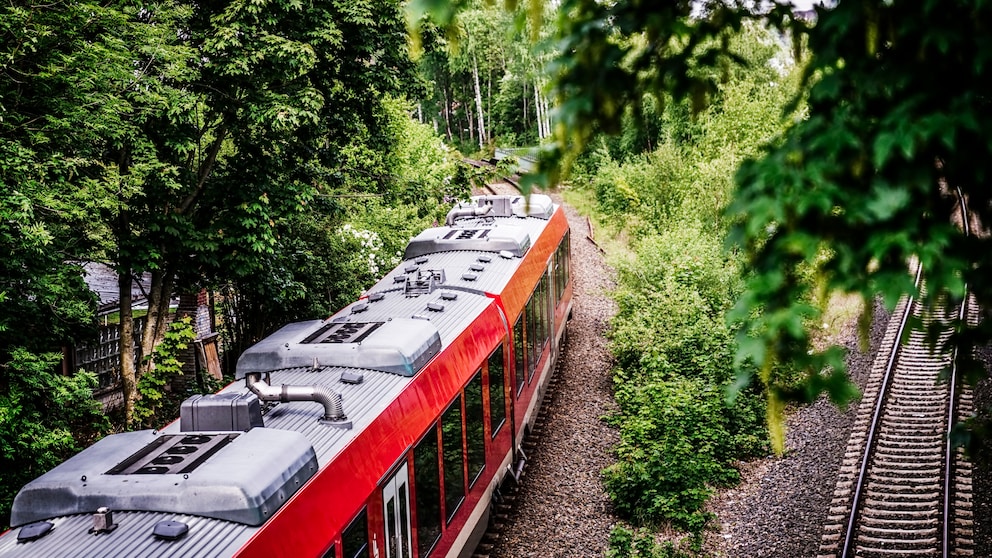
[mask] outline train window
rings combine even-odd
[[[407,557],[411,557],[410,542],[410,529],[409,504],[407,490],[403,489],[399,494],[400,531],[399,535],[402,547],[402,553],[398,556]]]
[[[564,255],[563,288],[570,282],[570,266],[571,262],[570,241],[570,232],[567,232],[563,241]]]
[[[537,353],[536,360],[539,360],[543,350],[547,335],[549,321],[548,320],[549,314],[548,305],[550,298],[548,276],[544,275],[538,286],[538,298],[536,338],[537,346]]]
[[[552,300],[556,300],[559,298],[561,291],[560,278],[559,276],[561,264],[561,244],[559,244],[552,257],[551,264],[551,276],[552,280],[551,284],[552,290]]]
[[[525,371],[525,355],[524,332],[524,312],[518,318],[514,326],[513,333],[513,342],[515,362],[516,380],[516,391],[518,397],[524,387]]]
[[[322,558],[336,558],[336,548],[333,544],[322,556]]]
[[[548,307],[550,297],[548,275],[543,275],[526,307],[527,323],[526,342],[527,350],[529,379],[533,379],[548,336],[550,321],[550,311]]]
[[[442,529],[441,497],[437,431],[436,427],[431,429],[420,443],[414,448],[414,481],[418,544],[418,554],[421,558],[426,556],[440,538]]]
[[[363,510],[352,522],[345,530],[342,536],[342,540],[343,554],[344,558],[366,558],[369,556],[368,547],[368,539],[367,516],[366,510]]]
[[[444,501],[447,522],[450,522],[455,512],[465,497],[464,466],[461,396],[457,396],[442,417],[442,437],[443,459],[444,493]]]
[[[543,307],[544,311],[544,321],[542,322],[541,333],[541,347],[544,347],[544,343],[551,337],[551,324],[552,308],[554,308],[553,299],[551,295],[551,276],[547,274],[541,282],[544,283],[544,303]]]
[[[540,296],[539,292],[536,288],[525,308],[526,320],[525,342],[527,355],[527,361],[528,383],[532,380],[536,371],[538,344],[537,346],[536,339]]]
[[[563,293],[568,282],[569,264],[569,232],[566,232],[555,253],[554,262],[555,298],[556,302],[561,300]]]
[[[504,391],[505,390],[504,383],[504,357],[502,344],[490,356],[488,362],[489,397],[490,411],[491,434],[494,439],[506,418],[506,413]]]
[[[485,438],[484,425],[485,421],[483,399],[482,370],[480,369],[465,388],[465,412],[466,452],[468,470],[469,488],[473,485],[485,467]]]

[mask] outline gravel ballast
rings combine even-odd
[[[511,514],[490,554],[491,558],[602,556],[606,551],[610,530],[616,521],[610,512],[611,504],[600,480],[600,471],[610,463],[610,450],[618,441],[618,434],[603,422],[602,417],[613,410],[609,352],[606,346],[605,334],[609,319],[613,314],[613,303],[605,294],[612,286],[612,278],[596,245],[587,237],[588,229],[584,220],[570,206],[564,206],[572,231],[571,251],[574,292],[573,318],[568,325],[568,340],[557,372],[558,380],[553,397],[545,409],[546,425],[537,449],[530,453],[520,489]]]

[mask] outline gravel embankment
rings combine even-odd
[[[743,464],[741,468],[742,481],[738,486],[721,492],[707,506],[718,517],[713,531],[707,533],[705,550],[714,556],[733,558],[796,558],[817,556],[822,530],[822,521],[825,517],[836,485],[836,478],[847,443],[857,406],[856,401],[843,412],[825,399],[821,399],[812,405],[797,409],[789,416],[786,453],[782,458],[769,457]],[[849,328],[841,334],[849,352],[847,363],[849,375],[862,388],[872,367],[872,355],[884,336],[887,317],[882,309],[876,308],[873,326],[869,336],[870,349],[868,353],[859,350],[856,331]]]
[[[606,551],[609,533],[615,521],[610,512],[611,503],[600,482],[600,471],[610,463],[610,450],[618,440],[617,433],[603,422],[602,417],[613,409],[609,356],[604,335],[614,307],[605,294],[612,285],[612,278],[596,245],[587,238],[588,230],[584,220],[572,208],[565,206],[572,233],[571,249],[574,292],[573,318],[568,326],[568,341],[558,371],[558,381],[555,394],[545,411],[547,423],[538,449],[531,453],[512,514],[490,554],[491,558],[602,556]]]
[[[605,294],[614,282],[597,246],[588,237],[587,221],[566,205],[565,210],[572,228],[572,256],[575,302],[568,343],[560,368],[557,390],[546,411],[547,421],[539,447],[532,451],[513,510],[490,554],[491,558],[605,556],[611,528],[619,521],[603,488],[599,472],[611,462],[611,449],[619,438],[601,419],[614,408],[610,383],[610,359],[604,334],[615,307]],[[787,454],[781,458],[769,457],[741,464],[741,484],[718,493],[707,506],[718,518],[706,534],[702,549],[705,556],[728,558],[798,558],[815,556],[820,542],[821,526],[834,490],[837,474],[857,403],[843,413],[826,400],[792,411],[788,421]],[[838,340],[850,349],[848,368],[855,382],[862,386],[871,368],[873,353],[884,333],[888,315],[880,308],[875,308],[876,319],[870,334],[868,353],[859,350],[855,328],[847,328]],[[976,513],[981,531],[983,513],[978,509],[991,507],[980,494]],[[976,488],[990,485],[976,479]],[[986,548],[980,535],[978,549]]]

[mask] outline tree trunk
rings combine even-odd
[[[450,105],[450,97],[446,86],[443,91],[444,98],[444,102],[442,111],[444,119],[448,141],[449,143],[453,143],[453,138],[451,126]]]
[[[539,87],[535,81],[534,93],[535,97],[535,107],[538,132],[538,137],[539,143],[544,137],[543,120],[542,107],[540,99]]]
[[[548,99],[543,94],[541,98],[543,108],[542,111],[544,122],[544,131],[545,129],[544,137],[551,137],[550,109]]]
[[[170,304],[171,300],[175,274],[168,270],[156,270],[151,273],[151,284],[148,294],[148,311],[140,345],[142,360],[138,376],[148,372],[153,368],[153,362],[145,357],[153,354],[155,345],[163,339],[168,321]]]
[[[493,127],[492,122],[493,109],[492,104],[492,80],[493,72],[491,68],[487,73],[486,111],[486,129],[489,130],[489,139],[491,139]]]
[[[137,397],[137,391],[136,387],[137,379],[134,358],[134,340],[132,314],[131,279],[131,268],[118,269],[118,284],[120,304],[119,308],[120,322],[120,352],[122,385],[125,414],[125,426],[130,425],[133,419],[135,402]]]
[[[539,122],[539,126],[541,133],[540,138],[543,139],[551,136],[550,109],[547,97],[541,94],[540,93],[540,89],[535,83],[535,92],[537,96],[536,102],[538,106]]]
[[[473,117],[472,108],[471,104],[466,103],[464,107],[465,118],[466,122],[466,128],[468,129],[469,139],[470,143],[475,141],[475,126]]]
[[[473,73],[476,109],[478,124],[478,137],[480,150],[484,149],[486,141],[485,124],[485,116],[483,108],[482,97],[480,85],[477,59],[473,57]]]
[[[523,107],[523,115],[521,124],[522,126],[520,130],[521,133],[525,133],[528,125],[528,99],[526,89],[526,80],[522,80],[523,94],[522,93]]]

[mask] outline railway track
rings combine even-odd
[[[519,193],[519,186],[520,176],[517,174],[509,176],[503,176],[498,179],[507,184],[511,187],[511,191],[507,192],[495,187],[491,184],[485,184],[480,188],[489,194],[496,194]],[[462,161],[472,167],[493,170],[498,168],[491,160],[477,160],[464,158]]]
[[[974,556],[971,465],[960,452],[952,449],[948,442],[950,426],[970,414],[973,406],[971,390],[957,385],[953,371],[954,354],[933,352],[923,329],[932,323],[941,326],[937,347],[950,336],[955,319],[978,320],[978,312],[974,303],[952,310],[924,310],[916,299],[908,298],[897,306],[869,379],[848,444],[821,541],[819,558],[931,557]],[[911,317],[921,320],[924,326],[904,334]],[[949,379],[942,376],[948,368],[952,370]]]

